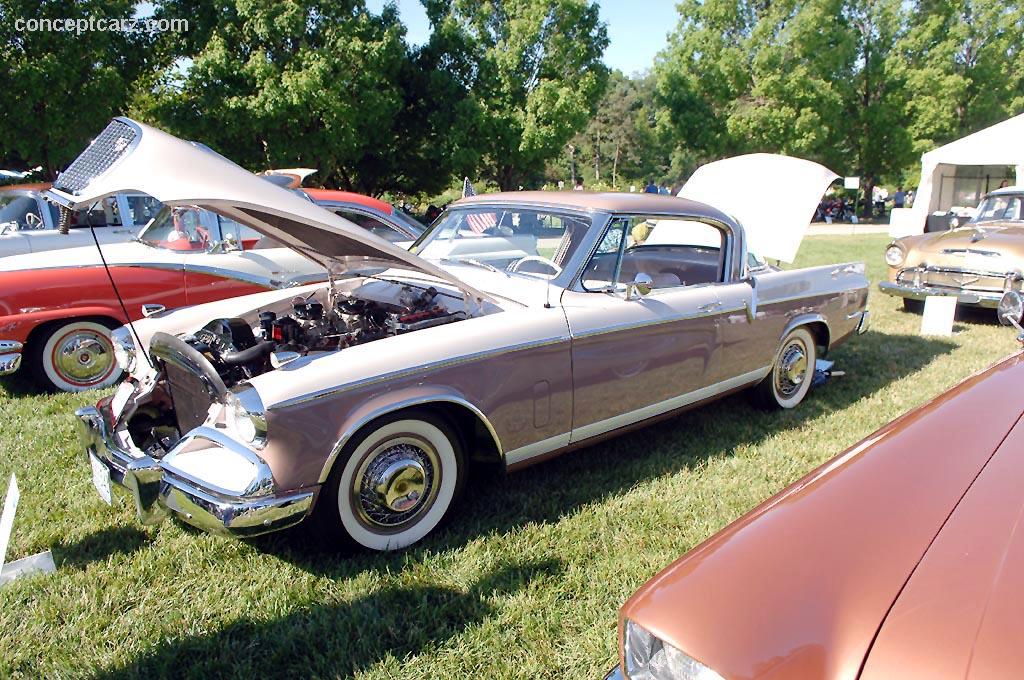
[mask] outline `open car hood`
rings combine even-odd
[[[734,217],[744,227],[749,251],[760,257],[792,262],[823,194],[838,176],[826,167],[808,160],[772,154],[758,153],[729,158],[704,165],[697,169],[677,195],[708,204]]]
[[[466,294],[468,307],[476,306],[488,296],[458,279],[448,272],[291,192],[249,172],[203,145],[187,142],[157,129],[120,116],[114,119],[77,159],[58,178],[45,194],[48,199],[69,208],[88,207],[101,198],[118,192],[136,191],[148,194],[168,205],[193,205],[210,209],[246,225],[324,266],[334,276],[393,267],[420,272],[452,284]]]

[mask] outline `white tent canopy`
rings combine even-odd
[[[978,168],[985,166],[1014,167],[1018,182],[1024,181],[1024,113],[933,150],[922,155],[922,172],[912,209],[893,209],[890,221],[890,233],[895,237],[923,232],[929,214],[935,211],[944,211],[956,203],[952,191],[942,192],[942,177],[955,175],[958,167],[971,166]],[[982,187],[982,191],[997,187]]]

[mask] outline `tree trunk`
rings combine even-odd
[[[612,178],[612,184],[613,188],[617,188],[617,164],[619,159],[620,147],[619,142],[616,142],[614,155],[613,159]]]
[[[597,134],[597,141],[595,145],[595,183],[600,181],[600,142],[601,144],[600,135],[600,130],[598,127]]]

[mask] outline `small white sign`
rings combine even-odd
[[[0,515],[0,572],[2,572],[17,506],[20,499],[20,493],[15,475],[12,474],[4,504],[3,512]]]
[[[860,177],[844,177],[844,189],[851,190],[858,190],[860,187]]]
[[[56,570],[51,551],[47,550],[6,564],[0,571],[0,586],[20,577],[36,573],[48,573]]]
[[[112,505],[112,499],[110,475],[109,469],[91,452],[89,455],[92,472],[92,478],[94,486],[100,496],[108,505]]]
[[[920,335],[951,336],[957,301],[956,296],[927,296],[925,303]]]

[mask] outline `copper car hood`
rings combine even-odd
[[[745,515],[648,582],[624,606],[621,613],[727,678],[857,678],[878,630],[909,579],[952,513],[1022,413],[1018,394],[1024,378],[1024,359],[1019,353],[890,424]]]
[[[447,282],[461,290],[473,302],[489,299],[484,293],[464,283],[445,270],[401,249],[342,218],[287,190],[267,182],[204,146],[184,141],[162,131],[126,118],[115,118],[78,158],[60,175],[46,195],[50,200],[70,208],[88,207],[101,198],[121,191],[136,191],[148,194],[169,205],[191,204],[213,210],[244,224],[319,263],[335,275],[364,270],[395,268],[417,271]]]
[[[1002,222],[967,226],[935,234],[918,237],[913,246],[920,252],[941,255],[955,254],[968,251],[995,253],[1003,255],[1024,257],[1024,224],[1011,222]]]

